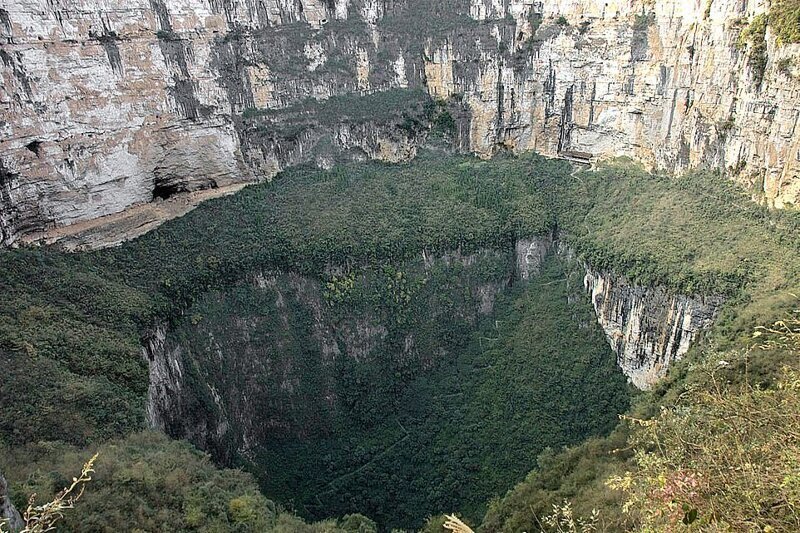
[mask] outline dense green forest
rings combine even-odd
[[[335,319],[353,301],[346,278],[333,278],[333,273],[406,272],[422,250],[437,256],[456,249],[466,254],[487,249],[508,253],[517,239],[554,232],[595,268],[612,270],[642,284],[659,283],[677,292],[725,295],[728,300],[716,327],[655,391],[639,396],[630,412],[641,419],[660,415],[662,406],[686,401],[685,391],[711,390],[715,382],[697,368],[724,359],[725,386],[778,390],[782,366],[796,363],[796,352],[774,344],[752,348],[754,328],[785,317],[797,303],[800,217],[762,209],[717,175],[697,173],[677,178],[647,174],[624,160],[575,175],[567,164],[534,156],[498,157],[490,162],[429,151],[410,164],[354,163],[326,171],[300,167],[284,172],[271,183],[251,187],[234,196],[208,202],[191,213],[117,249],[68,255],[46,247],[0,251],[0,356],[6,373],[0,385],[0,468],[8,477],[18,505],[32,489],[47,497],[99,447],[98,478],[69,524],[94,524],[107,519],[110,530],[124,528],[125,519],[169,525],[168,529],[297,530],[300,525],[257,493],[253,479],[242,473],[218,470],[188,446],[143,433],[148,374],[140,338],[162,321],[178,332],[197,313],[206,318],[225,313],[208,296],[216,292],[234,298],[248,275],[268,270],[301,274],[327,287],[328,311]],[[485,501],[532,473],[505,497],[492,502],[482,524],[485,531],[536,530],[553,505],[569,498],[583,517],[598,509],[611,529],[655,519],[620,512],[626,492],[608,489],[605,480],[628,470],[648,472],[630,443],[642,443],[639,427],[627,421],[613,429],[617,414],[625,409],[629,396],[585,301],[573,266],[553,257],[528,287],[514,286],[500,294],[493,313],[458,334],[445,359],[423,374],[386,385],[392,401],[361,414],[336,416],[331,430],[304,441],[270,442],[246,462],[268,497],[288,503],[309,517],[362,512],[389,525],[418,525],[424,514],[457,510],[479,525]],[[398,319],[397,332],[413,326],[402,319],[420,317],[410,303],[381,311]],[[372,526],[366,519],[352,517],[330,526],[356,532]],[[397,303],[426,274],[409,275],[410,285],[394,284]],[[347,360],[338,376],[352,376],[364,369]],[[358,475],[336,479],[329,465]],[[491,266],[491,275],[506,276],[510,266]],[[717,396],[686,409],[720,405]],[[559,449],[593,435],[598,436],[566,452]],[[361,381],[390,379],[372,370]],[[741,397],[762,398],[747,388]],[[362,292],[361,306],[372,305]],[[408,446],[390,446],[403,438]]]
[[[310,311],[304,313],[295,294],[244,284],[225,294],[214,294],[194,305],[176,331],[183,349],[195,355],[196,383],[211,383],[215,390],[247,389],[250,378],[240,379],[242,366],[255,359],[280,369],[302,365],[294,374],[261,372],[256,379],[267,392],[258,393],[257,405],[269,406],[270,420],[282,430],[264,433],[250,456],[240,458],[266,490],[308,517],[340,516],[358,510],[387,527],[419,527],[425,517],[443,509],[460,509],[476,520],[483,514],[485,502],[524,477],[544,447],[556,448],[611,431],[628,404],[628,389],[586,300],[581,297],[583,273],[575,265],[554,256],[531,284],[520,284],[500,294],[493,313],[473,321],[469,314],[474,288],[510,268],[507,255],[483,256],[467,266],[440,264],[425,270],[420,261],[401,264],[407,300],[400,302],[385,292],[384,273],[358,277],[347,295],[330,308],[334,324],[350,323],[361,308],[367,314],[384,313],[385,336],[371,352],[329,361],[313,347]],[[280,352],[252,347],[281,345]],[[284,391],[286,380],[295,383],[290,394]],[[289,308],[287,313],[274,305],[279,300]],[[403,350],[411,337],[415,348]],[[242,330],[241,323],[254,325]]]
[[[466,252],[484,247],[505,248],[512,246],[516,235],[537,235],[549,228],[550,216],[543,198],[535,189],[535,175],[567,173],[567,165],[534,156],[490,162],[431,154],[415,163],[395,166],[376,163],[356,164],[326,172],[310,168],[290,169],[270,184],[252,187],[233,197],[207,203],[195,211],[121,247],[92,253],[65,254],[44,247],[0,252],[0,265],[6,274],[0,282],[4,297],[0,303],[0,344],[10,375],[2,384],[3,397],[13,399],[0,407],[0,427],[5,438],[15,444],[44,439],[62,439],[80,445],[143,428],[142,402],[147,388],[147,366],[140,353],[140,336],[159,319],[174,320],[198,298],[210,290],[227,286],[260,269],[279,268],[321,277],[330,265],[380,265],[413,257],[425,248],[432,253],[458,249]],[[46,375],[49,388],[36,385]],[[54,412],[54,405],[61,405],[65,414]]]
[[[725,349],[710,341],[697,347],[671,370],[670,375],[653,390],[639,397],[628,414],[608,437],[595,439],[557,453],[540,454],[537,468],[503,497],[493,501],[477,530],[486,532],[549,531],[542,519],[553,514],[553,506],[569,502],[573,516],[586,518],[597,512],[599,531],[767,531],[794,532],[800,527],[798,479],[796,458],[800,452],[796,429],[800,423],[797,388],[800,359],[800,314],[794,312],[778,322],[752,328],[751,343]]]

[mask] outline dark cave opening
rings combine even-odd
[[[215,180],[211,179],[199,181],[195,181],[191,176],[187,177],[172,177],[155,178],[152,193],[152,201],[163,200],[167,200],[178,194],[210,189],[215,189],[219,187]]]
[[[25,145],[26,149],[33,153],[38,157],[41,157],[42,146],[42,142],[38,140],[35,140]]]

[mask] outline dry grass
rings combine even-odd
[[[636,450],[637,470],[611,479],[609,486],[626,491],[628,498],[623,511],[634,515],[642,530],[658,532],[674,531],[678,528],[701,531],[800,531],[800,373],[796,368],[786,367],[777,386],[766,390],[747,384],[732,386],[719,377],[734,357],[748,357],[749,352],[738,354],[729,353],[707,364],[703,371],[708,373],[707,386],[687,392],[675,406],[665,409],[653,420],[630,420],[636,427],[631,442]],[[785,350],[800,356],[800,317],[794,317],[757,330],[754,336],[762,344],[752,349]]]
[[[87,483],[92,479],[91,475],[94,471],[94,464],[99,454],[96,454],[83,465],[80,475],[72,478],[72,483],[56,495],[52,501],[36,506],[36,493],[32,494],[29,499],[27,508],[23,514],[24,528],[17,533],[42,533],[55,530],[57,522],[62,519],[66,510],[73,509],[76,503],[83,495]],[[5,532],[4,524],[0,522],[0,532]]]

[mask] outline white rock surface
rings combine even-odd
[[[665,375],[670,364],[684,356],[699,333],[712,325],[722,300],[718,298],[706,298],[672,294],[660,287],[643,287],[632,284],[622,277],[610,273],[598,272],[587,267],[584,285],[589,294],[598,319],[624,373],[637,388],[646,390]]]

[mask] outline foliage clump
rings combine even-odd
[[[768,60],[768,47],[766,39],[767,28],[769,19],[767,15],[762,13],[756,16],[742,32],[739,36],[738,45],[739,49],[749,48],[749,52],[747,64],[752,74],[755,85],[760,87],[763,81],[766,71]]]
[[[636,426],[629,443],[636,449],[635,469],[609,480],[610,487],[623,490],[628,498],[622,509],[633,516],[638,526],[649,531],[670,531],[689,525],[697,529],[716,531],[797,531],[800,527],[800,479],[798,459],[800,455],[800,374],[796,368],[785,367],[774,387],[763,388],[747,382],[731,385],[723,376],[733,357],[747,357],[747,354],[728,353],[708,360],[693,372],[707,373],[705,386],[685,393],[675,404],[662,408],[658,416],[648,420],[629,419]],[[800,356],[800,321],[793,319],[757,331],[759,337],[768,339],[762,348],[790,350]]]
[[[23,525],[16,533],[42,533],[56,529],[56,525],[64,516],[64,512],[74,508],[76,503],[83,496],[87,483],[92,479],[91,475],[94,471],[94,464],[98,457],[96,453],[83,466],[78,477],[72,477],[72,482],[53,497],[52,501],[42,504],[36,504],[36,492],[30,495],[27,507],[22,515]],[[0,519],[0,533],[8,531],[9,524]]]
[[[694,352],[690,358],[678,364],[666,382],[640,398],[612,435],[550,456],[519,485],[491,506],[480,529],[485,532],[539,531],[550,506],[567,499],[576,516],[590,517],[596,508],[597,531],[626,531],[671,532],[685,529],[689,531],[754,531],[792,532],[800,529],[800,479],[797,460],[800,455],[800,375],[797,364],[800,353],[800,317],[795,314],[770,326],[757,328],[751,338],[757,343],[747,348],[721,351],[712,346]],[[557,531],[556,527],[543,527],[543,531]]]
[[[800,1],[796,0],[773,0],[770,4],[769,19],[769,23],[776,36],[779,43],[784,44],[796,43],[800,42]]]
[[[38,443],[12,449],[1,448],[0,465],[5,471],[18,506],[24,506],[24,495],[34,492],[43,497],[58,494],[64,498],[63,486],[77,483],[82,488],[91,472],[91,482],[82,494],[81,506],[63,515],[60,522],[66,531],[197,531],[201,532],[232,531],[260,533],[287,533],[301,531],[311,533],[376,533],[375,523],[357,514],[314,524],[307,524],[263,496],[250,475],[237,470],[218,469],[207,455],[200,453],[185,442],[174,441],[161,434],[146,432],[132,434],[123,439],[113,440],[100,446],[101,461],[84,468],[84,475],[71,482],[68,476],[86,455],[85,450],[59,443]],[[31,507],[31,515],[44,516],[41,509]],[[67,501],[56,497],[53,502]]]

